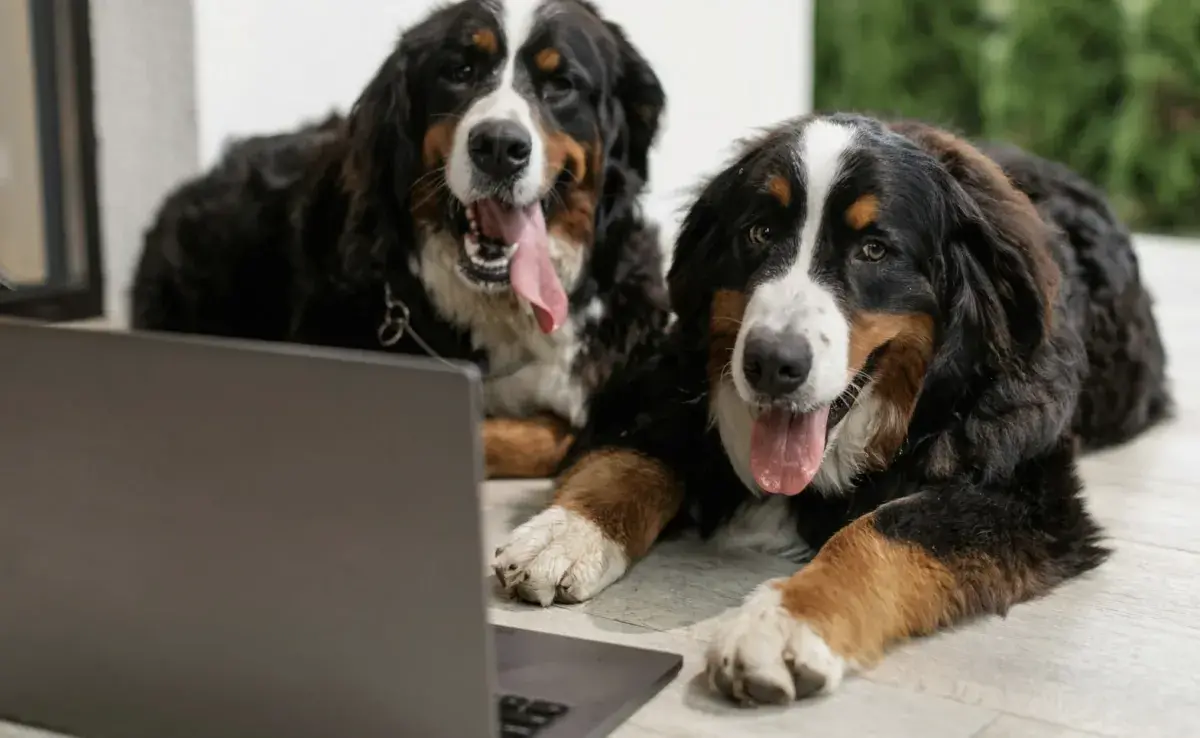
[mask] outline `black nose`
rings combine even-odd
[[[494,179],[506,179],[517,174],[528,164],[532,148],[531,136],[525,127],[515,122],[503,120],[482,121],[473,127],[468,138],[468,147],[471,160],[480,171]]]
[[[744,347],[743,368],[745,378],[752,388],[770,398],[782,398],[797,390],[806,380],[811,370],[813,358],[811,346],[805,337],[792,334],[788,335],[766,331],[755,331],[748,336]]]

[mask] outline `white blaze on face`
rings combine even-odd
[[[474,274],[484,273],[488,279],[507,268],[508,285],[527,304],[543,334],[556,331],[567,319],[569,304],[562,278],[558,274],[541,200],[546,194],[547,143],[535,122],[532,102],[520,92],[522,70],[518,59],[536,26],[544,0],[512,0],[492,6],[499,24],[506,55],[496,73],[496,87],[469,105],[457,126],[445,172],[446,183],[451,192],[466,208],[471,231],[463,238],[463,247]],[[520,126],[528,136],[532,147],[524,167],[502,183],[490,182],[476,167],[469,152],[472,132],[482,123],[502,121]],[[462,272],[468,285],[479,280]],[[492,247],[485,253],[482,244],[485,239]],[[496,184],[503,184],[504,191],[496,192]]]
[[[516,122],[528,131],[533,144],[528,165],[514,185],[511,194],[514,205],[525,206],[537,201],[542,194],[544,172],[546,167],[546,146],[534,119],[532,103],[515,88],[518,66],[517,55],[533,32],[543,0],[505,0],[494,4],[505,46],[506,56],[499,71],[497,87],[470,105],[457,127],[446,169],[446,182],[453,195],[464,203],[470,203],[492,193],[478,191],[476,185],[473,166],[468,150],[468,138],[474,126],[487,120],[504,120]]]
[[[808,340],[814,358],[808,377],[794,396],[804,413],[787,408],[770,408],[755,417],[751,443],[751,470],[759,486],[768,493],[798,494],[816,475],[824,450],[828,405],[846,389],[849,348],[849,327],[831,290],[814,279],[811,271],[822,228],[823,215],[831,192],[842,176],[846,155],[855,142],[853,127],[817,119],[804,127],[797,144],[797,158],[803,174],[806,210],[794,261],[773,278],[753,289],[733,351],[732,368],[733,384],[744,402],[754,402],[756,394],[744,375],[746,336],[759,329],[797,340]]]

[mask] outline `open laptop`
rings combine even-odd
[[[597,736],[606,734],[669,681],[682,665],[676,655],[488,626],[479,500],[481,389],[474,369],[372,354],[146,335],[91,332],[0,322],[0,718],[87,738],[481,738]]]

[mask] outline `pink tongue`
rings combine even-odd
[[[476,202],[480,230],[486,236],[501,240],[507,244],[516,244],[516,250],[510,262],[510,280],[514,291],[532,305],[539,326],[543,333],[551,333],[565,322],[568,308],[567,297],[554,269],[549,253],[549,239],[540,203],[535,203],[523,209],[508,208],[490,199]]]
[[[828,406],[812,412],[798,415],[784,410],[770,409],[754,421],[751,443],[751,471],[763,492],[793,496],[804,490],[816,474],[824,452],[827,421],[829,410]]]

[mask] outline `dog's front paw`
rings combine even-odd
[[[808,623],[793,616],[782,606],[780,590],[769,581],[748,597],[744,604],[719,626],[707,655],[707,675],[713,688],[732,699],[745,704],[767,704],[784,703],[822,691],[829,692],[838,686],[846,669],[846,662],[829,648],[825,641]]]
[[[554,602],[577,603],[590,599],[616,580],[626,571],[629,562],[623,547],[611,539],[594,523],[578,514],[557,506],[552,506],[516,529],[507,543],[496,550],[493,568],[497,578],[506,592],[527,601],[547,607]]]

